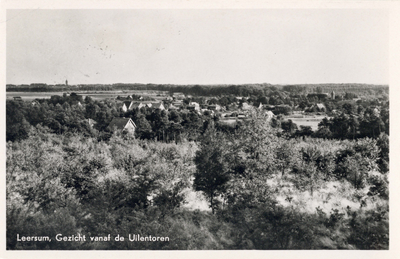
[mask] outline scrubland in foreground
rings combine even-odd
[[[383,134],[377,139],[364,138],[356,140],[288,139],[281,136],[272,128],[262,114],[254,113],[250,120],[233,134],[219,132],[210,124],[198,142],[164,143],[146,140],[138,140],[127,134],[115,133],[110,139],[99,141],[95,138],[75,133],[54,134],[41,127],[32,128],[27,139],[7,143],[7,249],[50,249],[54,250],[119,249],[152,249],[156,250],[193,249],[388,249],[389,237],[388,200],[388,173],[387,166],[388,136]],[[169,237],[169,242],[119,242],[112,240],[108,242],[58,242],[53,239],[59,232],[64,236],[72,235],[101,236],[133,235]],[[49,236],[53,242],[17,242],[17,236]],[[211,209],[204,208],[205,200]]]

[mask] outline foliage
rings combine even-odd
[[[379,136],[361,137],[361,130],[356,127],[355,139],[352,127],[336,126],[347,132],[346,139],[335,139],[336,130],[332,131],[331,138],[287,138],[270,125],[270,121],[262,111],[251,111],[246,119],[231,131],[221,131],[211,116],[204,120],[198,113],[167,113],[143,110],[132,112],[128,116],[135,116],[141,124],[138,138],[116,132],[96,130],[83,123],[87,116],[99,118],[102,125],[117,111],[111,105],[100,107],[96,101],[87,100],[88,110],[68,101],[68,97],[53,98],[52,103],[34,108],[25,104],[8,103],[7,108],[21,115],[9,125],[20,130],[14,135],[7,135],[6,160],[7,249],[97,250],[148,249],[164,250],[187,249],[388,249],[389,237],[389,202],[388,183],[389,138],[381,128]],[[59,233],[66,235],[107,236],[136,234],[170,237],[170,242],[16,242],[16,235],[54,236]],[[206,197],[211,210],[194,210],[187,203],[193,192]],[[330,119],[321,122],[321,129],[333,130]],[[352,115],[344,114],[339,116],[348,122]],[[23,117],[30,125],[25,131]]]

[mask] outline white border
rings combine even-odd
[[[0,220],[0,258],[113,258],[117,257],[130,258],[186,258],[190,257],[201,258],[240,258],[244,257],[251,258],[365,258],[400,258],[399,225],[399,201],[396,197],[400,197],[399,174],[396,169],[400,167],[400,161],[397,157],[399,144],[398,126],[397,112],[400,108],[398,103],[400,75],[400,1],[313,1],[303,1],[295,0],[291,1],[223,0],[146,0],[117,1],[105,0],[87,0],[83,1],[69,0],[0,0],[0,29],[2,37],[0,37],[0,81],[2,88],[0,112],[3,116],[3,124],[0,128],[1,150],[2,180],[0,184],[1,195],[0,203],[1,207]],[[390,10],[390,46],[389,50],[390,60],[390,165],[390,247],[389,251],[330,251],[326,250],[310,251],[182,251],[6,251],[5,184],[6,161],[5,148],[5,94],[6,48],[5,44],[6,30],[6,9],[13,9],[260,9],[258,8],[275,9],[293,9],[302,8],[333,9],[369,9],[381,8]]]

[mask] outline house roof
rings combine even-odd
[[[173,102],[172,104],[175,106],[181,106],[184,104],[181,102]]]
[[[133,102],[131,105],[131,107],[132,109],[139,108],[143,107],[145,105],[143,103],[139,102]]]
[[[320,109],[324,108],[325,110],[325,105],[321,103],[319,103],[315,105]]]
[[[123,130],[128,123],[131,123],[136,127],[135,123],[130,119],[132,118],[127,118],[121,117],[123,118],[117,117],[119,118],[112,118],[114,119],[110,122],[109,127],[112,128],[115,126],[117,129],[122,130]]]
[[[163,103],[152,103],[152,106],[150,107],[154,108],[158,109],[156,108],[161,108],[162,104]]]
[[[167,108],[172,110],[173,109],[177,110],[178,108],[172,104],[170,104],[169,108]]]

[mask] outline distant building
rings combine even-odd
[[[128,110],[132,110],[137,108],[140,109],[143,107],[146,107],[146,104],[141,102],[128,102],[130,103],[128,107],[127,106]]]
[[[221,106],[217,104],[212,104],[214,105],[208,105],[208,109],[211,110],[217,110],[217,111],[221,110]]]
[[[332,91],[331,94],[331,99],[334,100],[336,96],[334,91]]]
[[[22,101],[22,98],[19,96],[15,96],[17,97],[13,97],[14,101]]]
[[[40,103],[36,100],[35,100],[31,102],[32,106],[40,106]]]
[[[124,103],[122,103],[121,109],[123,112],[127,112],[128,111],[128,107],[125,101]],[[131,103],[127,104],[130,105],[130,104]]]
[[[110,123],[108,127],[112,130],[114,129],[128,132],[133,133],[135,132],[136,126],[132,119],[130,118],[120,117],[122,118],[114,118]]]
[[[177,110],[180,109],[172,104],[170,104],[168,108],[168,110]]]
[[[151,108],[156,109],[165,110],[165,108],[163,104],[164,103],[159,102],[161,103],[151,103]]]
[[[320,112],[326,112],[326,108],[324,104],[320,103],[317,103],[315,106],[316,110]]]
[[[175,93],[173,93],[173,98],[178,99],[176,100],[183,99],[185,98],[185,95],[183,93],[179,92]]]
[[[188,110],[192,110],[199,111],[201,110],[199,103],[195,102],[190,102],[188,106],[187,107]]]
[[[242,106],[242,110],[249,110],[253,108],[253,107],[246,102],[243,102]]]
[[[65,83],[66,86],[68,86],[68,80],[66,80]]]

